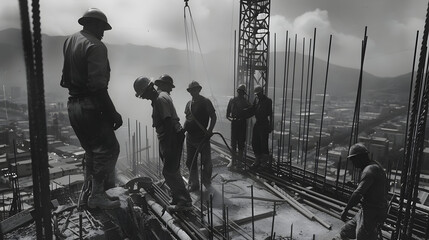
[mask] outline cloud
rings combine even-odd
[[[359,59],[354,57],[360,53],[361,38],[355,36],[339,32],[333,28],[329,18],[328,11],[324,10],[316,9],[313,11],[308,11],[297,17],[291,22],[287,21],[285,17],[277,15],[272,17],[271,31],[284,33],[286,30],[289,31],[289,36],[292,40],[297,33],[298,45],[302,44],[302,39],[306,38],[306,49],[308,49],[309,43],[309,39],[313,39],[311,44],[314,44],[314,29],[316,29],[316,57],[326,60],[329,46],[329,38],[332,33],[333,37],[331,51],[331,63],[338,64],[345,66],[356,68],[356,64],[359,63]],[[278,38],[278,50],[280,51],[284,51],[284,44],[279,43],[279,42],[284,41],[284,37],[282,36]],[[298,52],[302,52],[301,47],[298,47]]]

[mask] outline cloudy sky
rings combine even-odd
[[[379,76],[394,76],[410,72],[414,48],[416,33],[419,29],[422,36],[428,0],[272,0],[270,30],[277,35],[278,50],[283,50],[286,30],[292,36],[297,35],[300,46],[303,38],[310,39],[313,35],[313,29],[317,29],[316,53],[319,58],[326,59],[329,40],[329,35],[334,35],[330,62],[359,69],[361,45],[365,27],[368,26],[368,43],[364,70]],[[41,0],[42,33],[53,35],[68,35],[82,28],[76,21],[89,7],[97,7],[106,13],[113,29],[105,34],[104,41],[110,43],[148,45],[156,47],[186,49],[186,40],[184,22],[184,2],[179,0]],[[219,49],[233,49],[234,31],[238,30],[239,0],[188,0],[202,52],[215,51]],[[18,1],[2,0],[0,4],[0,29],[19,27]]]

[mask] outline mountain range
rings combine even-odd
[[[188,83],[192,80],[200,81],[206,94],[212,96],[231,96],[233,92],[233,68],[232,51],[219,51],[202,54],[192,53],[182,50],[167,48],[158,48],[141,45],[122,45],[106,44],[109,52],[109,58],[112,70],[109,92],[113,98],[122,99],[127,96],[135,98],[132,86],[133,81],[139,76],[143,75],[154,78],[168,72],[174,78],[176,87],[175,93],[180,103],[190,98],[185,89]],[[19,86],[26,90],[26,74],[23,56],[21,33],[19,29],[5,29],[0,32],[0,83],[8,87]],[[67,99],[67,91],[59,86],[61,75],[63,57],[62,52],[62,45],[67,36],[50,36],[42,34],[45,93],[47,102],[53,102]],[[364,72],[362,89],[363,97],[386,98],[393,98],[400,101],[407,101],[409,89],[411,73],[395,77],[383,78]],[[330,64],[329,69],[327,88],[327,94],[340,97],[349,96],[355,99],[360,70]],[[316,59],[314,66],[314,88],[313,93],[323,93],[323,88],[326,75],[326,60]],[[277,96],[281,96],[284,77],[284,52],[278,52],[276,59],[276,92]],[[295,91],[299,91],[301,80],[301,54],[297,54],[295,70],[296,74],[295,81]],[[189,70],[188,55],[195,56],[194,70]],[[289,66],[289,89],[293,80],[292,73],[293,62]],[[305,64],[307,64],[307,56],[305,56]],[[270,63],[275,63],[271,58]],[[127,101],[123,100],[126,107]]]

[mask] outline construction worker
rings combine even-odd
[[[262,86],[256,85],[254,89],[255,98],[252,106],[245,111],[249,111],[249,116],[255,116],[256,120],[253,128],[252,139],[252,148],[255,156],[255,160],[251,167],[252,169],[256,168],[270,159],[268,143],[269,134],[272,132],[273,128],[272,104],[272,100],[265,95],[263,91]]]
[[[201,183],[207,188],[211,185],[212,165],[210,139],[213,134],[212,132],[217,120],[215,110],[211,101],[199,94],[202,88],[198,82],[192,81],[188,86],[187,90],[193,98],[186,105],[185,110],[186,120],[184,124],[184,127],[187,132],[186,136],[187,154],[186,164],[189,170],[189,175],[188,190],[191,192],[199,189],[199,181],[197,160],[200,153],[201,157],[202,171]]]
[[[179,210],[192,207],[192,201],[189,194],[186,189],[180,170],[180,161],[182,153],[182,149],[185,135],[171,98],[170,93],[174,87],[173,80],[169,75],[165,74],[155,81],[158,90],[155,90],[154,85],[148,78],[144,77],[137,78],[134,83],[134,89],[136,93],[136,97],[148,100],[150,100],[153,109],[152,113],[153,125],[156,131],[159,142],[159,153],[164,165],[162,172],[166,183],[171,190],[172,200],[171,204],[172,210]]]
[[[227,109],[226,115],[227,119],[231,121],[231,147],[233,152],[232,155],[232,161],[228,164],[228,168],[233,168],[237,167],[237,164],[243,161],[244,146],[246,138],[247,122],[244,109],[248,108],[251,106],[249,102],[245,96],[247,95],[246,88],[245,84],[240,84],[237,89],[238,96],[231,99],[228,104]],[[237,146],[238,147],[238,157],[237,155]],[[239,161],[237,163],[237,156]]]
[[[341,219],[346,222],[348,211],[361,202],[361,208],[357,214],[351,219],[347,221],[341,229],[340,234],[341,239],[374,240],[378,239],[377,237],[379,229],[385,220],[387,215],[387,203],[388,183],[385,171],[379,163],[369,158],[369,153],[366,147],[360,143],[356,143],[350,149],[348,159],[351,160],[354,166],[362,171],[361,175],[361,179],[358,186],[351,196],[346,206],[341,214]]]
[[[83,26],[83,30],[74,34],[67,38],[63,46],[64,62],[62,73],[61,86],[68,89],[69,93],[68,106],[68,111],[70,122],[85,152],[85,174],[86,180],[82,202],[86,203],[91,208],[109,209],[119,207],[121,203],[115,198],[109,197],[104,191],[115,186],[114,175],[115,167],[120,149],[114,131],[122,125],[122,117],[116,110],[107,90],[110,78],[110,69],[106,46],[101,41],[105,31],[112,29],[105,14],[97,8],[89,8],[77,22]],[[90,196],[88,190],[92,184],[92,190]]]

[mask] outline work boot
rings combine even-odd
[[[233,168],[235,167],[236,163],[236,154],[234,153],[232,153],[232,157],[230,162],[227,166],[228,169]]]
[[[104,191],[106,191],[112,188],[114,188],[116,187],[115,182],[115,173],[113,172],[106,175],[108,176],[105,178],[104,185]],[[115,196],[110,196],[110,195],[106,193],[107,198],[112,201],[119,200],[119,197]]]
[[[104,181],[102,180],[97,180],[94,178],[92,178],[92,192],[88,199],[88,207],[93,209],[99,207],[97,208],[104,209],[112,209],[120,207],[120,202],[117,200],[113,201],[108,199],[107,195],[104,190]]]

